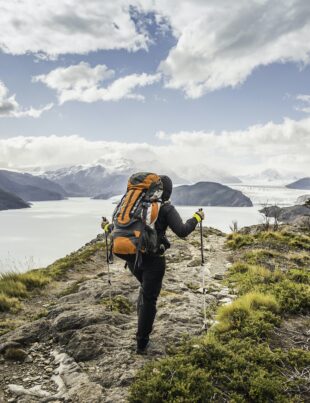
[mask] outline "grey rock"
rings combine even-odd
[[[0,353],[5,353],[6,349],[11,348],[20,348],[21,346],[21,344],[17,342],[13,341],[7,341],[9,342],[5,342],[1,344],[0,345]]]
[[[309,199],[310,201],[310,194],[306,194],[306,195],[299,196],[296,201],[295,204],[297,205],[301,205],[305,204]]]
[[[16,342],[22,345],[27,345],[36,341],[41,340],[48,336],[49,326],[49,322],[44,318],[26,324],[20,327],[9,333],[9,335],[4,335],[0,337],[0,342],[6,340],[10,342]]]
[[[294,205],[296,206],[292,206],[280,208],[281,207],[275,206],[265,207],[259,211],[270,217],[277,217],[278,221],[286,223],[291,223],[298,218],[306,216],[306,217],[310,217],[310,209],[307,207],[303,205]]]
[[[223,280],[224,278],[224,274],[222,273],[215,273],[213,276],[214,279],[217,280]]]
[[[28,355],[25,359],[24,362],[27,363],[32,363],[33,361],[33,360],[32,356]]]

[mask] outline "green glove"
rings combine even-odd
[[[202,209],[198,209],[200,210],[196,212],[193,216],[197,221],[199,224],[205,217],[204,213]]]
[[[107,219],[105,218],[107,217],[102,217],[101,227],[106,234],[110,232],[110,225],[111,225]]]

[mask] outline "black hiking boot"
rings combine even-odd
[[[141,340],[137,340],[137,346],[136,353],[140,355],[145,355],[147,354],[147,350],[149,345],[149,340],[143,339],[139,339]]]

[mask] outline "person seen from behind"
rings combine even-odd
[[[170,243],[166,236],[166,232],[169,227],[179,238],[184,238],[194,231],[196,227],[204,218],[204,213],[201,209],[194,214],[192,218],[183,223],[179,213],[173,205],[170,200],[173,188],[171,179],[166,174],[159,177],[162,184],[162,191],[161,202],[157,218],[154,224],[154,228],[157,236],[157,248],[151,253],[141,253],[139,264],[137,264],[136,256],[132,254],[121,255],[115,254],[125,260],[131,272],[136,278],[140,285],[140,289],[137,306],[138,320],[138,326],[136,336],[138,354],[146,354],[149,343],[150,335],[152,331],[157,309],[156,308],[157,300],[161,290],[166,267],[165,251],[170,248]],[[108,221],[103,221],[102,226],[103,230],[111,232],[113,229],[113,225],[109,224]]]

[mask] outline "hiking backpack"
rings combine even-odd
[[[157,246],[157,234],[155,230],[154,225],[157,219],[161,203],[161,199],[163,191],[163,184],[159,175],[152,173],[141,172],[132,175],[129,179],[126,192],[117,206],[113,214],[113,222],[114,226],[111,234],[113,242],[112,250],[114,254],[120,257],[125,257],[125,255],[136,255],[135,265],[137,264],[140,253],[156,253]]]

